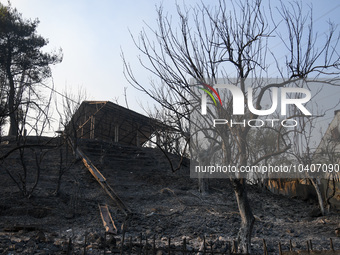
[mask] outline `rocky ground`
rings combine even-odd
[[[85,254],[102,254],[106,243],[106,254],[115,251],[115,246],[121,242],[124,223],[126,228],[125,240],[139,241],[141,233],[145,243],[145,238],[152,239],[155,235],[157,247],[161,246],[166,247],[169,237],[173,245],[182,245],[182,241],[186,237],[187,247],[200,248],[204,238],[213,242],[214,248],[223,250],[226,244],[236,238],[240,219],[234,195],[228,180],[214,180],[210,182],[210,193],[202,197],[197,190],[197,180],[189,178],[188,167],[183,167],[175,173],[171,171],[168,162],[160,151],[154,149],[130,147],[88,141],[79,145],[107,179],[109,183],[132,212],[132,216],[127,218],[117,207],[87,170],[81,161],[75,161],[71,151],[64,146],[55,147],[59,142],[55,140],[44,147],[25,148],[24,161],[27,166],[27,190],[31,188],[35,180],[38,160],[41,169],[38,183],[30,198],[24,196],[17,184],[21,187],[24,179],[24,173],[18,150],[0,163],[0,254]],[[278,254],[278,242],[281,242],[283,249],[287,250],[291,241],[295,250],[306,249],[306,241],[312,240],[313,248],[321,250],[329,248],[329,239],[333,239],[334,249],[340,249],[340,240],[335,231],[340,225],[338,211],[331,211],[325,216],[318,216],[314,209],[318,206],[315,201],[304,201],[273,194],[268,191],[250,186],[248,191],[251,205],[256,219],[252,241],[253,254],[263,254],[262,245],[265,238],[268,248],[269,254]],[[108,204],[119,234],[113,238],[105,235],[99,211],[98,204]],[[13,143],[0,145],[0,157],[14,147]],[[62,174],[60,192],[55,194],[58,181],[60,167],[66,173]]]

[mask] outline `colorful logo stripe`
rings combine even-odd
[[[207,90],[203,88],[198,88],[204,91],[211,97],[214,102],[215,106],[217,106],[217,104],[215,99],[211,93]]]
[[[221,105],[222,106],[223,106],[222,103],[221,99],[219,95],[215,89],[211,86],[204,83],[201,83],[202,85],[207,87],[208,88],[212,91],[214,92],[214,93],[217,97]],[[213,96],[208,90],[200,88],[200,89],[205,91],[213,100],[216,106],[217,106],[217,104],[215,98]]]

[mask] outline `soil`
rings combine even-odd
[[[24,195],[9,173],[13,176],[18,184],[23,184],[24,173],[18,149],[0,163],[0,254],[85,254],[103,254],[104,244],[108,255],[113,251],[115,246],[122,242],[123,229],[127,230],[124,239],[139,242],[141,234],[143,239],[151,240],[155,236],[157,247],[166,247],[170,238],[173,245],[181,246],[185,237],[188,248],[200,248],[204,237],[213,244],[213,248],[223,250],[231,242],[236,239],[240,222],[240,218],[233,190],[228,179],[210,180],[210,192],[202,196],[197,190],[197,180],[189,177],[188,162],[177,171],[173,172],[168,161],[162,152],[157,149],[126,146],[96,141],[83,141],[79,146],[104,176],[109,184],[115,191],[132,213],[128,218],[105,192],[79,159],[76,161],[72,151],[64,145],[58,146],[60,140],[44,138],[44,146],[24,148],[24,161],[27,167],[27,189],[32,188],[39,164],[40,168],[39,182],[31,195]],[[252,254],[263,254],[263,239],[265,239],[269,254],[278,254],[278,243],[281,243],[283,250],[288,250],[290,240],[295,250],[306,249],[306,242],[311,239],[315,250],[329,249],[330,238],[332,238],[335,249],[340,250],[340,239],[337,235],[337,230],[340,226],[339,212],[332,210],[325,216],[319,216],[316,200],[304,201],[274,194],[257,186],[248,185],[248,196],[256,219],[252,239]],[[106,236],[98,207],[102,204],[107,204],[118,231],[116,236]],[[0,144],[0,157],[16,146],[13,140]],[[62,176],[59,194],[55,193],[58,181],[60,165],[65,172]],[[179,159],[175,155],[170,155],[173,165],[177,164]],[[29,142],[33,144],[38,142],[32,138]]]

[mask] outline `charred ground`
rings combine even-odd
[[[102,189],[80,160],[76,161],[63,173],[59,195],[54,194],[57,187],[62,154],[62,163],[73,162],[74,157],[71,150],[64,145],[58,147],[58,139],[51,140],[45,139],[46,147],[39,147],[39,155],[44,155],[40,165],[41,169],[38,185],[30,198],[24,197],[15,183],[10,177],[8,172],[20,180],[19,174],[23,174],[18,150],[13,153],[3,161],[0,168],[0,253],[22,254],[36,252],[42,254],[61,254],[69,249],[68,244],[71,237],[73,252],[82,254],[85,235],[87,238],[87,254],[102,254],[104,232],[97,204],[108,204],[112,215],[119,232],[115,239],[117,243],[121,242],[123,225],[126,225],[126,238],[138,239],[141,233],[150,240],[155,234],[158,246],[166,245],[169,237],[179,245],[185,236],[189,246],[197,248],[201,245],[204,236],[215,243],[216,248],[221,248],[227,242],[236,238],[240,222],[237,206],[232,188],[228,180],[211,180],[211,191],[205,196],[201,196],[197,189],[197,180],[190,179],[188,166],[184,166],[177,172],[172,172],[168,161],[162,152],[157,149],[132,147],[95,141],[85,141],[79,145],[106,178],[108,182],[132,212],[128,219]],[[313,212],[317,205],[316,201],[304,201],[273,194],[268,191],[249,185],[249,198],[256,219],[253,236],[253,250],[255,254],[262,253],[262,240],[266,240],[270,252],[277,252],[277,245],[280,240],[283,247],[287,249],[290,239],[296,249],[304,248],[307,240],[312,240],[314,249],[324,249],[329,247],[329,238],[333,238],[335,248],[340,250],[340,242],[334,230],[339,227],[339,213],[333,210],[325,216],[316,216]],[[25,157],[29,173],[27,185],[31,185],[35,178],[37,148],[28,148]],[[16,146],[14,142],[0,145],[0,156]],[[170,156],[174,163],[179,161],[175,156]],[[109,245],[114,246],[114,241],[110,238]]]

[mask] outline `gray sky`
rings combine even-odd
[[[155,6],[160,4],[160,0],[141,0],[137,1],[127,0],[123,1],[113,0],[15,0],[11,0],[12,6],[17,8],[24,18],[38,18],[40,22],[38,32],[44,37],[49,39],[49,46],[46,50],[62,48],[64,56],[63,62],[53,67],[53,77],[56,89],[61,92],[70,87],[75,94],[79,87],[85,89],[90,100],[109,100],[113,101],[118,98],[118,102],[124,106],[124,87],[128,87],[127,91],[130,109],[142,112],[137,101],[145,104],[149,99],[129,85],[123,74],[123,65],[121,57],[121,50],[123,50],[126,57],[133,67],[138,76],[147,84],[149,75],[146,71],[138,67],[136,63],[138,52],[133,43],[128,30],[136,37],[146,23],[155,28],[156,15]],[[321,34],[328,28],[326,20],[331,20],[339,25],[340,2],[336,0],[313,0],[302,2],[312,4],[314,9],[315,28]],[[163,1],[164,10],[170,13],[175,13],[175,0]],[[338,100],[340,88],[335,92],[325,93],[324,97],[328,102],[332,96]],[[186,5],[193,5],[201,2],[201,0],[188,0],[184,1]],[[212,5],[218,1],[202,0],[202,2]],[[279,51],[283,45],[278,45],[275,51]],[[273,6],[279,1],[271,1]],[[8,1],[1,0],[5,5]],[[178,4],[183,1],[178,0]]]

